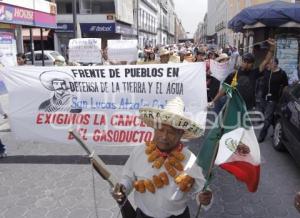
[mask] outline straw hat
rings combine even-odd
[[[180,57],[178,55],[174,54],[173,54],[170,56],[169,63],[180,63]]]
[[[56,66],[65,66],[66,65],[65,60],[63,56],[60,55],[55,57],[55,61],[54,61]]]
[[[194,58],[192,54],[188,54],[190,55],[185,55],[184,58],[185,61],[188,62],[194,62]]]
[[[218,58],[215,59],[215,61],[220,62],[220,61],[225,59],[228,60],[229,58],[227,54],[225,53],[221,53],[223,54],[220,54]]]
[[[182,137],[184,139],[199,138],[203,133],[203,128],[200,127],[200,125],[184,115],[184,101],[179,97],[177,97],[169,101],[168,101],[164,109],[152,108],[148,107],[139,109],[141,120],[145,122],[148,126],[154,128],[158,128],[160,124],[164,124],[169,125],[175,128],[184,130],[184,133]]]
[[[170,54],[169,50],[165,49],[166,48],[161,48],[159,52],[160,57],[161,56],[165,55],[169,55]]]

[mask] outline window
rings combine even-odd
[[[146,18],[145,15],[145,11],[143,11],[142,14],[142,28],[145,29]]]
[[[51,52],[50,55],[55,59],[57,58],[55,57],[61,56],[58,52],[54,51],[55,52]]]
[[[58,1],[56,2],[57,6],[57,13],[60,14],[72,14],[72,1],[70,0],[64,0],[62,1]],[[79,3],[77,0],[77,10],[76,10],[79,15]]]
[[[96,14],[103,13],[101,14],[110,13],[115,13],[115,8],[114,1],[105,1],[105,2],[98,0],[93,0],[91,3],[92,14]]]
[[[38,61],[42,61],[42,56],[43,58],[42,53],[37,53],[39,54],[35,54],[35,60]],[[44,60],[49,60],[48,56],[44,55]]]

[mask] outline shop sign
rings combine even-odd
[[[115,23],[81,23],[80,26],[83,33],[115,33]]]
[[[16,7],[5,5],[0,3],[0,22],[11,23],[27,25],[33,25],[34,23],[34,11],[25,9],[23,8]]]
[[[56,27],[55,32],[60,33],[70,33],[74,32],[74,28],[73,23],[57,23],[57,29]]]

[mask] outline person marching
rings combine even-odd
[[[243,98],[246,104],[247,109],[250,110],[255,106],[255,88],[257,79],[263,75],[262,73],[265,71],[266,66],[270,61],[274,55],[275,47],[275,39],[267,39],[270,46],[269,50],[264,60],[260,65],[259,68],[253,69],[254,64],[255,60],[255,56],[253,54],[247,53],[243,55],[241,65],[237,72],[232,73],[225,79],[225,83],[235,86]],[[211,102],[207,105],[212,108],[220,101],[222,101],[214,111],[218,114],[222,107],[225,102],[224,97],[226,92],[221,88],[219,92]]]
[[[265,117],[263,129],[262,127],[258,140],[259,142],[263,142],[266,136],[267,136],[268,130],[273,121],[274,117],[274,113],[278,104],[280,98],[283,90],[285,86],[288,86],[288,78],[285,71],[284,71],[280,68],[279,67],[279,62],[277,58],[275,58],[271,60],[270,65],[270,70],[266,70],[264,74],[262,86],[262,96],[264,100],[263,103],[263,109]]]
[[[111,195],[121,204],[126,201],[126,197],[134,188],[134,197],[137,208],[137,218],[164,218],[168,217],[177,218],[189,218],[190,214],[187,205],[188,201],[192,196],[196,196],[197,202],[204,206],[209,205],[213,194],[209,191],[201,192],[206,181],[202,173],[202,168],[195,163],[196,158],[194,154],[186,148],[180,140],[190,138],[196,138],[200,136],[201,129],[197,123],[184,116],[184,102],[178,97],[171,100],[166,104],[165,109],[149,108],[144,108],[140,109],[140,119],[150,127],[154,128],[154,136],[153,141],[147,142],[145,144],[134,149],[124,167],[123,174],[121,182],[116,185]]]

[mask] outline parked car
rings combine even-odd
[[[54,65],[54,63],[56,59],[63,60],[65,61],[65,58],[56,51],[50,50],[44,50],[44,60],[45,66],[49,66]],[[34,57],[35,57],[34,61],[35,61],[34,65],[37,66],[42,66],[42,51],[40,50],[36,51],[34,51]],[[27,64],[31,65],[32,61],[31,63],[32,59],[31,52],[29,52],[25,54],[26,58],[26,64]]]
[[[277,150],[281,151],[287,149],[300,166],[300,82],[299,82],[291,86],[286,87],[284,90],[278,106],[277,110],[275,114],[275,124],[273,142],[273,147]]]

